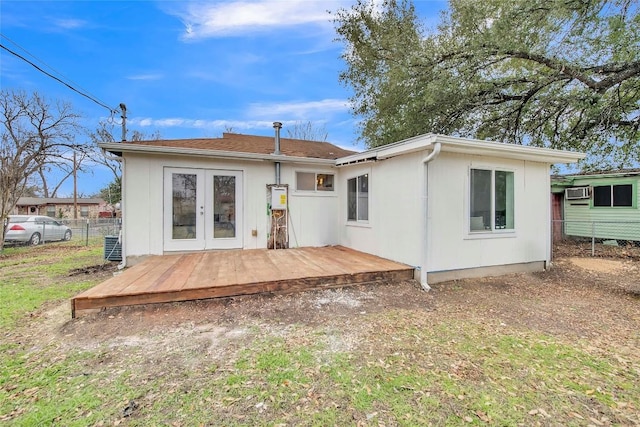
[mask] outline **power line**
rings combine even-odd
[[[91,95],[78,89],[77,89],[59,78],[44,70],[40,67],[28,59],[12,50],[1,43],[0,42],[0,47],[4,49],[13,55],[26,62],[44,74],[52,78],[77,93],[87,98],[92,101],[98,105],[103,107],[107,109],[112,114],[117,111],[108,106]]]
[[[71,84],[85,92],[89,93],[89,91],[82,87],[76,82],[71,79],[65,75],[31,53],[25,48],[4,34],[0,32],[0,37],[4,38],[14,45],[22,51],[28,56],[34,59],[34,60],[50,70],[57,75],[62,79],[67,81]]]

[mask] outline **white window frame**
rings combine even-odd
[[[332,172],[303,170],[295,170],[295,191],[299,193],[307,194],[330,195],[336,195],[336,174]],[[313,190],[299,189],[298,186],[298,173],[307,174],[313,174],[314,176],[315,187]],[[333,186],[331,189],[321,190],[318,189],[318,175],[329,175],[333,177]]]
[[[515,170],[507,167],[501,167],[493,165],[486,165],[480,164],[478,165],[472,165],[468,167],[466,183],[465,202],[465,210],[464,233],[466,239],[500,238],[507,237],[516,237],[517,227],[517,196],[516,192],[517,184],[517,175]],[[491,201],[490,210],[491,216],[490,220],[491,228],[480,230],[471,230],[471,178],[472,170],[482,170],[491,171]],[[508,172],[513,174],[513,228],[495,229],[495,172]]]
[[[347,178],[345,183],[346,193],[347,221],[348,224],[370,224],[371,212],[370,208],[371,204],[370,200],[371,190],[371,171],[364,171],[362,172]],[[360,215],[360,192],[358,187],[359,177],[367,176],[367,204],[366,209],[367,219],[358,219]],[[355,219],[349,219],[349,181],[355,180],[356,184],[356,208]]]

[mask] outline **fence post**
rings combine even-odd
[[[591,252],[592,257],[595,256],[595,221],[593,221],[592,224],[592,242],[591,247],[592,245]]]
[[[86,241],[85,245],[88,246],[89,244],[89,220],[87,217],[86,224]]]

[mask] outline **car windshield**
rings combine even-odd
[[[9,223],[18,223],[25,222],[27,221],[29,217],[27,216],[11,216],[13,217],[9,217]]]

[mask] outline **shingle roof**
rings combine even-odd
[[[618,176],[633,176],[640,175],[640,168],[630,168],[626,169],[609,170],[587,171],[583,171],[575,173],[564,174],[552,175],[552,179],[568,178],[573,177],[601,176],[613,175]]]
[[[165,147],[200,149],[236,152],[262,154],[273,154],[275,149],[275,137],[249,135],[230,133],[223,133],[223,138],[209,138],[162,140],[127,142],[129,144]],[[286,138],[280,138],[280,150],[282,154],[288,156],[327,159],[337,159],[354,153],[354,151],[346,150],[327,142],[302,140]]]

